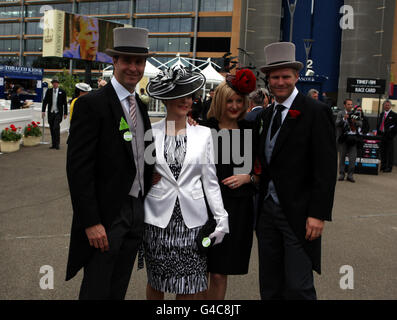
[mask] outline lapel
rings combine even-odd
[[[266,109],[265,110],[262,114],[260,124],[259,124],[261,129],[258,129],[262,131],[260,131],[259,144],[260,148],[259,152],[259,156],[261,160],[261,163],[265,165],[266,166],[268,165],[266,160],[265,157],[265,145],[266,141],[267,133],[269,129],[271,120],[273,113],[274,107],[274,103]]]
[[[291,116],[289,111],[288,112],[285,119],[282,124],[274,147],[270,162],[274,161],[273,160],[280,151],[287,138],[294,128],[299,120],[298,118],[302,116],[302,114],[301,114],[297,117],[296,118]],[[297,111],[301,112],[302,108],[302,106],[304,103],[304,96],[299,93],[298,94],[294,100],[289,110],[297,110]]]
[[[194,126],[190,126],[187,121],[186,124],[186,133],[187,139],[186,152],[184,160],[179,176],[181,176],[186,169],[187,165],[191,162],[191,158],[193,157],[194,145],[195,145],[194,138],[195,138],[194,131]]]
[[[158,128],[153,132],[155,137],[156,153],[156,161],[159,166],[161,166],[167,175],[171,180],[176,181],[168,165],[164,156],[164,147],[165,137],[166,123],[166,119],[164,118],[158,122]]]
[[[123,144],[133,163],[134,163],[134,159],[132,147],[131,142],[124,140],[124,133],[130,130],[127,128],[119,131],[121,118],[125,118],[121,103],[110,81],[104,88],[105,95],[108,99],[108,105],[109,105],[114,117],[114,125],[118,133],[119,139],[123,140]]]

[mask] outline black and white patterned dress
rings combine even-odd
[[[207,279],[206,275],[207,269],[206,258],[199,254],[195,239],[201,227],[189,229],[184,223],[178,198],[177,198],[171,218],[167,227],[163,229],[149,224],[145,224],[144,240],[143,240],[147,273],[148,282],[151,287],[158,291],[177,294],[193,294],[203,291],[207,289]],[[186,135],[180,135],[176,136],[165,136],[165,141],[164,156],[176,180],[178,179],[186,153],[186,143],[187,139]]]

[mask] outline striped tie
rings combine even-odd
[[[136,103],[134,95],[130,95],[128,98],[129,103],[130,107],[130,109],[129,113],[132,120],[132,122],[134,126],[135,129],[137,125],[136,107]]]

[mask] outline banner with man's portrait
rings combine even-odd
[[[123,27],[127,25],[107,21],[93,17],[76,14],[72,14],[57,10],[50,10],[45,12],[44,17],[43,46],[43,57],[61,57],[108,63],[112,63],[112,58],[105,53],[105,48],[113,48],[113,29],[117,27]]]

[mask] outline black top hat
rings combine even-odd
[[[182,97],[190,95],[202,88],[206,81],[205,76],[199,72],[191,71],[180,65],[175,65],[175,66],[168,68],[164,71],[161,71],[155,78],[151,79],[146,88],[147,93],[152,97],[157,99],[166,100],[176,99]]]

